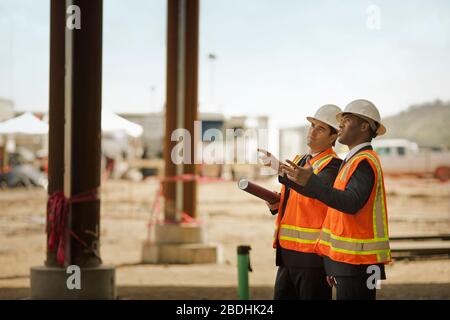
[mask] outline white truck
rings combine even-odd
[[[385,174],[400,175],[433,176],[442,181],[446,181],[450,180],[450,152],[445,148],[436,147],[432,148],[421,148],[414,142],[404,139],[376,139],[371,143],[379,156],[382,163],[383,170]]]

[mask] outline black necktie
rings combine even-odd
[[[297,165],[301,167],[303,167],[306,163],[312,159],[312,156],[309,154],[308,154],[304,156],[298,161]]]
[[[341,170],[347,162],[347,161],[348,160],[344,159],[341,164],[338,171],[339,173]]]
[[[312,158],[312,157],[309,153],[305,158],[302,166],[307,164]]]

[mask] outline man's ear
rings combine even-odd
[[[336,143],[338,137],[338,133],[336,133],[331,135],[330,134],[330,138],[331,144]]]
[[[362,132],[366,132],[370,130],[370,126],[368,122],[365,121],[361,123],[360,128]]]

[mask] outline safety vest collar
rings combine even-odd
[[[330,159],[337,157],[337,156],[333,149],[331,147],[323,151],[311,159],[310,162],[312,166],[314,173],[317,174],[332,160]]]
[[[336,154],[333,149],[332,147],[331,147],[324,150],[315,156],[316,157],[311,158],[310,162],[313,163],[322,159],[327,156],[332,155],[336,156]]]

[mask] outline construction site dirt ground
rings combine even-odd
[[[198,185],[198,218],[205,226],[208,241],[219,244],[222,249],[223,262],[217,264],[195,265],[141,265],[141,247],[147,236],[147,226],[154,197],[159,185],[157,181],[151,179],[140,183],[112,179],[103,183],[101,191],[101,254],[104,264],[116,265],[116,280],[119,299],[237,299],[237,265],[236,246],[249,244],[252,248],[250,256],[253,271],[250,275],[251,294],[253,299],[271,299],[276,271],[272,241],[275,217],[270,214],[263,202],[239,190],[235,182],[206,183]],[[0,190],[0,299],[20,299],[29,297],[29,267],[43,265],[46,248],[45,224],[46,192],[41,189]],[[407,178],[386,178],[390,235],[412,235],[450,232],[450,183],[440,183],[434,180]],[[378,299],[450,299],[450,259],[446,257],[412,261],[395,261],[387,267],[387,280],[382,282],[378,295]],[[258,182],[274,191],[280,187],[274,178]]]

